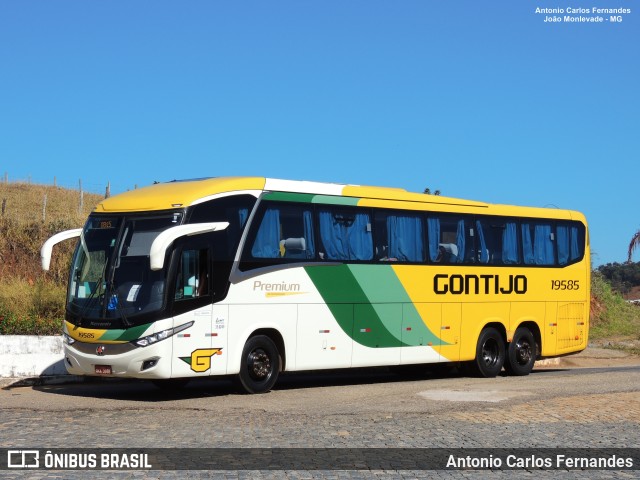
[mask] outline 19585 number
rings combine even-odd
[[[579,280],[551,280],[552,284],[552,290],[579,290],[580,288]]]

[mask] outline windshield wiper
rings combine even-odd
[[[89,308],[93,306],[94,302],[99,296],[97,295],[98,291],[103,290],[103,285],[105,282],[106,266],[106,262],[102,269],[102,271],[97,281],[96,280],[95,288],[91,291],[89,295],[86,299],[86,301],[80,313],[80,320],[79,318],[80,327],[82,327],[85,319],[85,315]]]
[[[132,327],[134,324],[127,317],[123,310],[120,306],[119,295],[116,291],[114,294],[114,289],[113,282],[110,282],[109,285],[107,298],[108,298],[107,310],[115,310],[120,317],[123,325],[127,328]]]

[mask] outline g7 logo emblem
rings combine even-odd
[[[206,371],[211,368],[211,357],[214,355],[222,355],[222,348],[214,348],[212,349],[198,349],[193,351],[190,357],[178,357],[183,361],[191,366],[191,369],[195,372],[201,373]]]

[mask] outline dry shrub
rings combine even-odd
[[[640,330],[640,309],[625,301],[621,295],[613,290],[610,284],[599,271],[593,271],[591,285],[592,300],[591,305],[590,334],[591,338],[598,339],[621,336],[638,338]]]
[[[68,274],[75,241],[62,242],[54,247],[50,270],[46,272],[41,270],[40,248],[49,237],[58,232],[83,226],[89,213],[103,197],[97,194],[85,193],[83,199],[83,211],[79,212],[80,192],[57,187],[16,183],[0,184],[0,202],[5,204],[4,214],[0,214],[0,334],[30,334],[59,333],[64,311]],[[44,195],[46,194],[46,208],[43,220]]]
[[[9,279],[1,278],[0,283],[0,334],[59,334],[64,316],[64,309],[66,294],[66,287],[51,282],[39,281],[37,283],[27,280],[13,278]]]

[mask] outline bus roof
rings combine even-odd
[[[430,204],[434,206],[466,208],[471,207],[494,210],[486,213],[500,214],[510,214],[505,210],[512,210],[514,206],[502,205],[491,205],[486,203],[443,196],[411,192],[401,188],[396,188],[276,179],[261,177],[212,177],[159,183],[122,193],[106,199],[97,205],[93,212],[103,213],[156,211],[187,207],[223,193],[236,192],[259,192],[263,191],[301,193],[325,196],[337,196],[382,201],[386,203],[401,202],[411,202],[415,204]],[[564,210],[545,209],[530,207],[517,207],[525,209],[519,214],[529,216],[548,216],[560,218],[582,218],[581,214]]]
[[[487,206],[483,203],[409,192],[400,188],[364,186],[304,181],[286,180],[258,177],[216,177],[159,183],[119,194],[104,200],[95,208],[94,212],[118,212],[164,210],[188,206],[220,193],[248,191],[273,191],[362,198],[370,198],[401,201],[463,205]]]
[[[107,213],[141,211],[167,210],[189,206],[207,197],[226,192],[257,190],[264,190],[265,178],[259,177],[220,177],[218,178],[211,178],[187,180],[176,180],[164,183],[158,183],[119,194],[104,200],[97,205],[93,212],[103,212]]]

